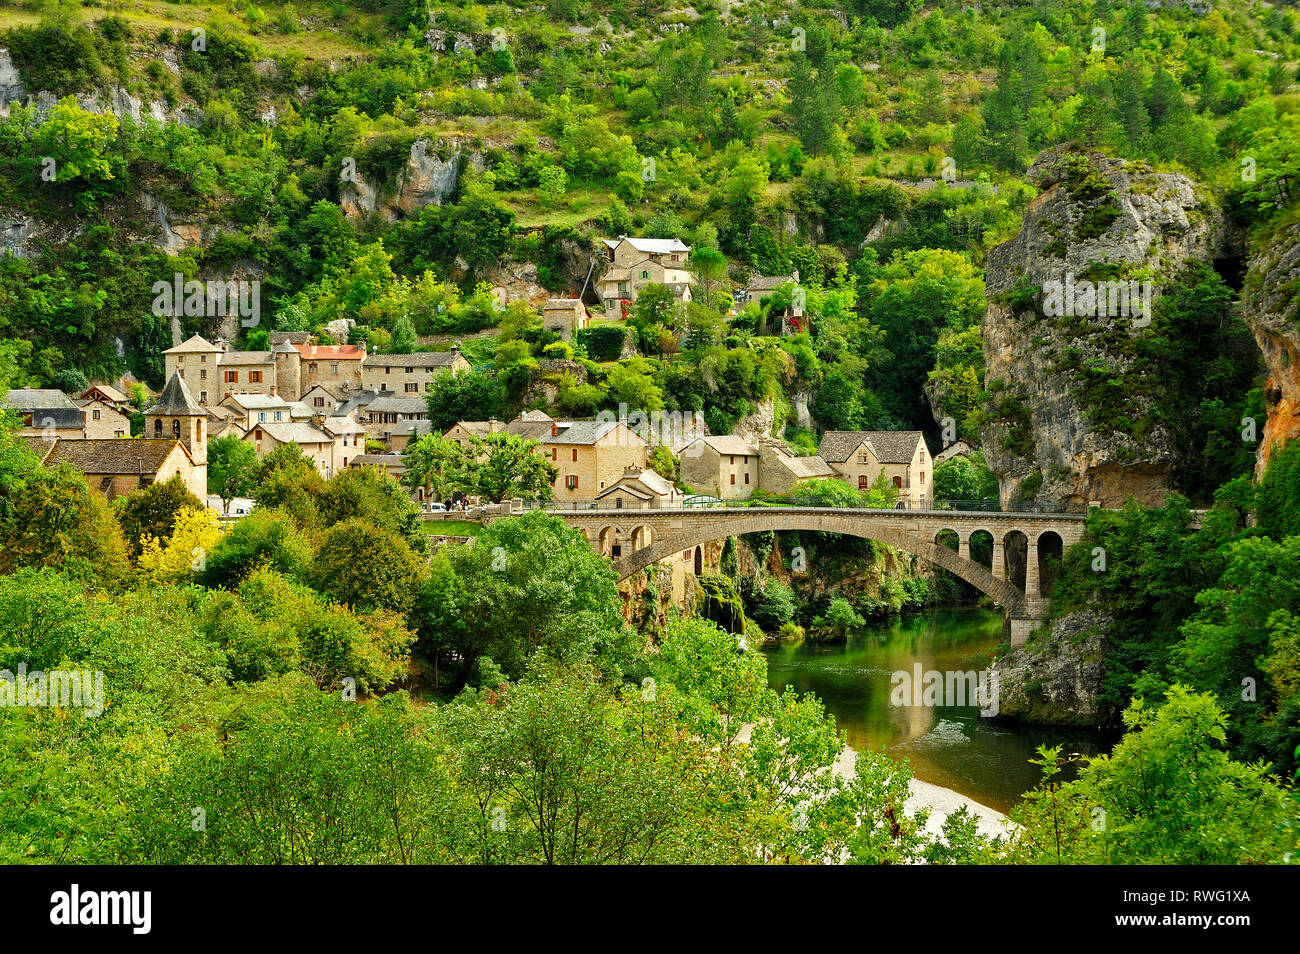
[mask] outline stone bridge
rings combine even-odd
[[[1083,537],[1085,514],[895,510],[801,507],[752,507],[740,508],[555,510],[565,523],[581,531],[593,547],[614,561],[620,580],[675,554],[694,562],[695,573],[702,572],[702,545],[713,540],[755,532],[805,530],[851,535],[874,540],[915,555],[949,571],[989,596],[1006,613],[1013,646],[1021,645],[1044,618],[1049,603],[1041,587],[1049,562]],[[978,538],[978,548],[992,554],[987,566],[971,557],[972,537]]]

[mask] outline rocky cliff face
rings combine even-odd
[[[1270,455],[1278,447],[1300,434],[1300,224],[1293,224],[1282,229],[1263,244],[1250,261],[1242,294],[1242,316],[1252,331],[1262,351],[1269,376],[1266,392],[1268,418],[1261,435],[1256,475],[1262,475]]]
[[[1068,614],[1055,621],[1050,632],[1032,638],[1028,644],[997,660],[993,666],[999,677],[999,716],[1021,722],[1097,727],[1107,723],[1112,714],[1099,711],[1096,703],[1105,671],[1105,634],[1110,628],[1111,619],[1100,613],[1089,610]]]
[[[1174,454],[1169,429],[1140,397],[1114,393],[1113,381],[1127,368],[1161,286],[1191,260],[1212,260],[1223,239],[1223,219],[1200,188],[1184,174],[1154,172],[1148,165],[1062,149],[1045,152],[1028,173],[1041,192],[1028,208],[1021,232],[989,254],[986,271],[989,306],[982,332],[990,396],[983,435],[988,464],[1001,477],[1004,501],[1018,496],[1048,503],[1121,505],[1129,496],[1158,505],[1168,490]]]
[[[348,183],[340,193],[340,203],[346,215],[351,218],[377,213],[389,222],[414,215],[428,205],[440,205],[454,194],[462,167],[466,165],[480,169],[484,166],[482,154],[456,139],[448,139],[435,144],[422,138],[412,144],[408,158],[397,174],[395,187],[390,191],[379,191],[374,185],[361,180]]]

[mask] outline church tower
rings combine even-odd
[[[206,500],[207,442],[207,412],[193,397],[182,376],[173,372],[156,403],[144,410],[145,423],[143,437],[147,439],[178,440],[186,447],[194,466],[193,478],[186,483],[201,500]]]

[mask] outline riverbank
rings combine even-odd
[[[913,815],[922,808],[929,808],[931,812],[926,825],[927,832],[936,835],[942,834],[942,826],[948,815],[957,811],[965,805],[976,818],[979,832],[986,836],[1004,835],[1013,824],[1007,815],[971,799],[951,789],[913,778],[909,783],[910,796],[905,805],[907,811]],[[856,767],[856,752],[847,745],[834,764],[834,770],[838,776],[848,779],[853,777]]]

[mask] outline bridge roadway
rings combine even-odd
[[[765,507],[667,508],[580,510],[547,508],[583,534],[591,546],[612,560],[621,580],[663,559],[679,554],[688,559],[698,554],[705,543],[731,536],[773,530],[806,530],[853,535],[884,543],[943,567],[988,595],[1006,613],[1013,646],[1021,645],[1043,620],[1049,603],[1040,590],[1042,562],[1049,554],[1058,554],[1083,538],[1085,513],[1001,512],[769,506]],[[1008,577],[1007,547],[1019,549],[1022,537],[1026,556],[1023,587]],[[992,542],[991,567],[970,559],[971,536],[987,532]],[[956,550],[938,541],[946,531],[957,536]]]

